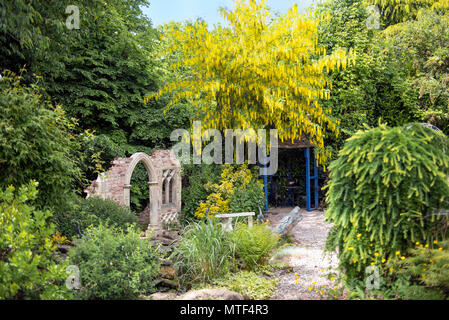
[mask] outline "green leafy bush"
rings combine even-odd
[[[82,232],[88,227],[92,225],[97,226],[101,223],[110,226],[115,226],[119,228],[126,229],[128,224],[137,224],[138,218],[128,207],[122,206],[111,200],[106,199],[102,199],[98,197],[92,197],[87,200],[75,195],[67,202],[65,210],[62,213],[55,215],[55,221],[59,231],[65,236],[71,239],[77,235],[75,224],[77,224]]]
[[[337,250],[341,268],[345,270],[349,279],[364,276],[365,268],[372,263],[382,267],[384,262],[409,248],[417,241],[432,242],[437,233],[447,222],[447,216],[433,214],[439,208],[447,207],[449,192],[448,172],[449,174],[448,139],[442,134],[417,124],[402,127],[388,128],[384,125],[365,131],[359,131],[352,137],[347,140],[337,159],[330,165],[330,181],[328,185],[327,200],[329,206],[326,212],[327,221],[334,224],[326,241],[326,250]]]
[[[17,190],[12,186],[0,191],[0,299],[63,299],[71,297],[65,285],[65,280],[68,275],[65,270],[67,265],[63,263],[57,264],[53,259],[55,248],[50,236],[55,232],[54,225],[48,222],[52,212],[36,210],[32,204],[37,198],[37,182],[32,182],[21,187]]]
[[[191,225],[187,226],[176,247],[171,257],[174,261],[174,266],[179,276],[179,281],[181,284],[200,283],[209,283],[212,279],[220,277],[226,274],[233,268],[234,252],[232,244],[227,237],[226,231],[222,228],[220,224],[214,224],[210,220],[189,224]]]
[[[259,203],[261,208],[263,211],[265,200],[265,196],[263,186],[260,181],[253,179],[250,183],[243,187],[236,188],[230,200],[229,204],[230,212],[259,212]]]
[[[266,224],[257,224],[250,227],[245,223],[237,223],[234,230],[229,236],[235,247],[236,254],[243,262],[246,268],[250,270],[254,270],[261,266],[265,265],[270,257],[271,253],[278,243],[279,237],[273,234]]]
[[[268,299],[273,295],[277,285],[277,280],[273,279],[268,279],[253,272],[242,271],[234,274],[232,274],[214,281],[214,285],[219,287],[223,287],[228,289],[239,293],[253,300],[264,300]]]
[[[220,177],[222,166],[216,165],[183,165],[182,168],[183,183],[182,194],[182,212],[180,216],[180,222],[185,224],[190,221],[194,221],[195,219],[194,215],[199,203],[205,200],[209,194],[205,184],[212,183],[217,183]]]
[[[60,106],[53,106],[50,102],[43,99],[39,93],[40,89],[36,86],[25,87],[21,83],[21,78],[11,73],[4,73],[0,83],[0,187],[5,188],[10,185],[23,185],[33,179],[39,182],[39,193],[35,205],[44,206],[42,205],[54,206],[65,202],[65,195],[71,188],[74,182],[81,180],[81,173],[78,166],[79,145],[73,134],[74,123],[66,118],[65,113]]]
[[[231,165],[225,165],[222,170],[219,183],[209,183],[205,186],[209,194],[206,200],[200,202],[199,206],[195,212],[195,216],[199,218],[204,218],[208,209],[208,215],[213,216],[218,213],[227,213],[231,212],[231,203],[233,209],[239,212],[257,211],[259,202],[262,208],[264,206],[265,200],[262,181],[258,179],[259,177],[257,167],[249,168],[247,164],[233,166]]]
[[[86,237],[80,240],[76,247],[69,251],[69,260],[71,264],[78,266],[80,271],[81,287],[78,296],[83,299],[135,299],[140,294],[147,294],[154,290],[155,281],[159,271],[159,252],[148,240],[141,240],[134,228],[130,227],[126,230],[114,227],[108,227],[101,224],[97,227],[90,227],[86,232]]]

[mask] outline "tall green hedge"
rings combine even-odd
[[[434,239],[441,237],[437,232],[443,224],[447,224],[447,216],[433,214],[439,209],[446,207],[449,194],[449,146],[447,136],[417,124],[412,124],[407,126],[391,128],[384,125],[365,131],[359,131],[347,140],[337,159],[330,166],[330,181],[328,185],[327,196],[328,208],[326,212],[326,220],[333,224],[326,243],[326,250],[337,250],[341,268],[345,270],[348,278],[361,278],[365,271],[365,267],[372,264],[382,267],[389,259],[398,255],[402,256],[407,248],[412,247],[416,241],[432,244]]]

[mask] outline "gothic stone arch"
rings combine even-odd
[[[150,221],[147,234],[151,229],[156,236],[162,229],[162,225],[164,222],[168,223],[177,221],[179,213],[181,209],[181,190],[180,163],[171,150],[155,150],[151,156],[141,152],[133,154],[130,158],[116,158],[111,162],[112,166],[108,171],[100,174],[85,191],[88,198],[92,196],[97,196],[104,199],[110,199],[122,205],[130,206],[130,199],[131,177],[136,166],[139,162],[143,163],[147,171],[149,180],[148,180],[150,200],[149,210],[150,212]]]

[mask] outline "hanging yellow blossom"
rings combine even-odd
[[[174,70],[189,70],[188,75],[181,79],[169,80],[161,90],[144,99],[157,99],[167,92],[172,98],[168,107],[187,98],[197,109],[197,120],[201,120],[203,129],[246,129],[277,128],[281,141],[292,140],[304,133],[319,150],[315,153],[318,163],[324,163],[329,155],[324,148],[324,137],[327,131],[338,133],[338,121],[332,118],[330,110],[326,109],[319,103],[320,99],[329,99],[331,84],[326,72],[343,68],[355,61],[353,53],[339,49],[328,55],[323,47],[318,46],[318,27],[323,18],[319,17],[312,11],[300,13],[295,3],[285,15],[275,16],[266,6],[266,0],[235,0],[235,9],[221,9],[221,13],[229,26],[217,25],[211,31],[205,23],[200,21],[182,26],[173,24],[169,26],[162,36],[174,41],[161,55],[165,57],[180,57],[170,66]]]

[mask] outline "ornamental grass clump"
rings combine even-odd
[[[232,242],[230,242],[225,231],[220,224],[211,222],[208,218],[207,221],[203,221],[196,223],[191,223],[185,230],[171,256],[174,262],[174,266],[177,272],[180,284],[185,285],[189,285],[195,283],[210,283],[213,279],[221,277],[227,274],[234,266],[234,250]]]
[[[366,267],[372,265],[383,267],[390,258],[395,258],[399,252],[400,259],[407,248],[413,247],[415,242],[431,243],[438,238],[442,238],[448,220],[447,215],[437,214],[440,209],[447,207],[449,194],[449,158],[447,152],[449,148],[447,136],[417,124],[412,124],[401,127],[389,128],[385,125],[365,131],[359,131],[347,140],[337,159],[330,166],[330,181],[327,186],[327,201],[326,220],[333,224],[326,243],[326,250],[338,252],[341,269],[345,270],[349,279],[364,277]]]

